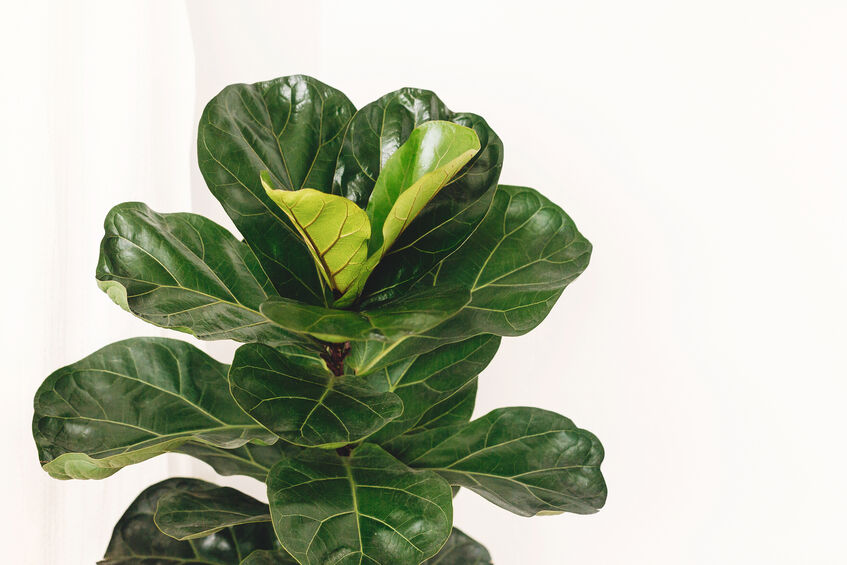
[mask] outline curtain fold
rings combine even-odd
[[[194,123],[194,70],[193,51],[185,6],[176,2],[66,2],[34,1],[15,7],[15,14],[3,23],[3,50],[12,64],[3,71],[15,81],[4,89],[4,212],[2,225],[7,277],[14,277],[14,296],[5,295],[2,345],[8,388],[1,397],[5,430],[13,430],[13,459],[4,465],[6,527],[15,530],[15,548],[5,556],[9,562],[39,565],[91,564],[102,557],[117,518],[143,488],[177,471],[172,460],[161,458],[124,470],[105,481],[55,481],[40,469],[31,434],[33,394],[49,373],[113,341],[136,335],[166,335],[163,331],[131,317],[114,305],[96,286],[94,276],[104,217],[111,207],[123,201],[142,200],[159,211],[190,211],[190,173]]]

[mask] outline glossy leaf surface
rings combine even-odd
[[[446,544],[436,556],[424,562],[422,565],[492,565],[491,557],[487,549],[478,542],[472,538],[456,528],[453,528],[451,535]]]
[[[484,335],[441,347],[431,352],[411,358],[369,375],[367,379],[373,388],[391,391],[399,396],[404,406],[403,414],[389,423],[367,441],[379,443],[414,429],[423,429],[427,427],[456,423],[450,416],[460,414],[464,396],[469,384],[474,386],[476,378],[493,358],[499,346],[500,338],[496,336]]]
[[[431,121],[416,127],[405,142],[387,159],[377,179],[370,196],[366,210],[371,222],[373,235],[369,243],[369,253],[390,248],[399,235],[429,202],[480,149],[479,139],[473,130],[447,121]]]
[[[487,216],[465,245],[423,277],[403,296],[412,301],[417,292],[430,292],[432,288],[459,288],[471,293],[471,299],[459,312],[425,332],[400,338],[390,343],[353,343],[349,361],[350,366],[360,374],[367,373],[452,342],[487,333],[504,336],[522,335],[542,322],[566,286],[584,271],[590,258],[591,244],[579,233],[571,219],[557,206],[531,188],[500,186]]]
[[[254,252],[281,295],[310,303],[329,304],[333,298],[324,288],[309,250],[282,210],[269,198],[261,184],[259,172],[269,171],[275,186],[288,190],[310,188],[330,193],[344,131],[356,109],[344,94],[310,77],[296,75],[253,84],[239,84],[228,86],[210,101],[201,117],[198,138],[198,158],[201,171],[211,191],[221,203]]]
[[[298,565],[298,562],[285,552],[280,550],[257,550],[250,554],[247,558],[242,561],[240,565]]]
[[[269,300],[262,304],[260,311],[269,319],[289,332],[307,335],[327,342],[342,343],[349,341],[395,341],[404,337],[425,332],[461,310],[469,301],[468,293],[462,288],[428,288],[363,311],[342,310],[309,305],[278,297]]]
[[[346,457],[322,450],[306,450],[298,457],[274,466],[268,478],[268,494],[275,531],[284,548],[303,565],[379,563],[398,565],[416,565],[437,552],[449,537],[452,524],[452,503],[450,486],[433,472],[411,470],[376,445],[363,444]]]
[[[262,182],[267,194],[287,215],[305,241],[327,285],[343,294],[361,274],[368,254],[368,244],[371,233],[371,224],[365,211],[348,199],[309,188],[293,191],[276,189],[267,171],[262,172]]]
[[[407,227],[371,275],[365,290],[365,295],[384,300],[402,295],[409,285],[464,242],[487,211],[502,167],[503,147],[499,138],[482,118],[473,114],[451,112],[432,91],[413,88],[405,88],[388,94],[360,109],[350,122],[339,157],[332,193],[344,195],[365,208],[385,163],[410,136],[414,128],[432,120],[444,120],[473,129],[479,139],[481,148],[465,167],[437,194]]]
[[[349,377],[336,378],[321,359],[290,355],[260,344],[247,344],[237,350],[229,376],[233,396],[240,406],[258,422],[288,442],[304,446],[338,447],[362,440],[402,413],[403,405],[399,398],[392,393],[366,388]]]
[[[552,412],[535,408],[501,408],[465,425],[437,429],[398,438],[387,449],[409,466],[434,470],[452,484],[469,488],[494,503],[519,515],[528,516],[567,512],[586,514],[595,512],[605,504],[606,488],[600,469],[604,454],[602,446],[594,435],[577,427],[568,419]]]
[[[297,455],[302,448],[283,441],[278,441],[271,445],[257,445],[249,443],[235,449],[226,449],[199,442],[188,442],[176,448],[175,452],[190,455],[210,465],[218,474],[226,476],[239,475],[252,477],[264,483],[271,467],[283,459]]]
[[[158,483],[143,491],[122,516],[115,527],[106,553],[99,565],[237,565],[247,556],[258,550],[272,550],[278,548],[270,523],[250,524],[228,528],[206,537],[192,541],[179,541],[164,534],[155,525],[154,516],[159,499],[170,493],[196,489],[201,490],[215,486],[197,479],[173,478]]]
[[[209,483],[181,489],[175,488],[164,494],[159,498],[154,517],[155,524],[165,534],[178,540],[196,539],[204,537],[223,529],[244,524],[270,522],[269,506],[233,488],[219,486]]]
[[[36,393],[33,431],[43,468],[56,478],[99,479],[115,473],[121,468],[178,448],[190,440],[223,448],[238,448],[254,438],[270,443],[276,439],[240,409],[229,394],[226,377],[228,366],[219,363],[196,348],[182,341],[160,338],[133,338],[109,345],[78,362],[60,369],[49,376]]]
[[[533,189],[522,187],[500,186],[488,215],[467,243],[426,278],[427,284],[468,287],[472,297],[469,305],[438,332],[442,336],[454,334],[467,335],[468,331],[490,333],[506,336],[522,335],[537,326],[546,316],[564,289],[586,269],[590,258],[592,246],[579,232],[570,217],[557,206]]]
[[[248,246],[238,240],[223,228],[202,216],[186,213],[158,214],[142,203],[125,203],[112,208],[105,221],[105,235],[102,241],[97,271],[98,284],[117,303],[137,316],[155,325],[191,333],[201,339],[231,339],[244,342],[259,341],[278,344],[296,343],[309,348],[309,341],[284,331],[270,323],[259,311],[260,304],[277,293]]]

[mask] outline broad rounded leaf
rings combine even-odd
[[[432,91],[413,88],[404,88],[388,94],[360,109],[351,120],[345,135],[333,186],[333,192],[351,199],[361,207],[366,207],[377,180],[388,160],[409,137],[414,129],[424,123],[436,120],[448,121],[473,129],[479,139],[481,148],[456,176],[435,196],[403,232],[372,274],[364,291],[365,295],[385,300],[402,295],[409,285],[464,242],[485,214],[493,196],[502,165],[503,147],[499,138],[482,118],[474,114],[451,112]]]
[[[305,241],[327,285],[335,291],[343,294],[361,274],[368,252],[368,242],[371,235],[371,225],[365,212],[348,199],[309,188],[293,191],[275,189],[268,172],[262,171],[262,182],[267,194],[287,215]]]
[[[478,377],[475,377],[447,398],[433,405],[420,418],[415,426],[406,433],[412,433],[441,427],[467,423],[473,414],[478,386]]]
[[[441,347],[428,353],[411,358],[368,375],[367,379],[372,387],[393,392],[402,399],[404,407],[403,414],[389,423],[367,440],[377,444],[414,429],[424,429],[435,424],[440,420],[441,426],[457,423],[449,416],[464,403],[461,399],[458,405],[455,401],[457,396],[463,400],[469,385],[475,384],[476,378],[493,358],[499,346],[500,338],[492,335],[484,335]]]
[[[298,565],[298,562],[285,552],[280,550],[275,551],[269,550],[257,550],[250,554],[247,558],[242,561],[240,565]]]
[[[561,209],[533,189],[500,185],[489,213],[467,244],[444,262],[436,273],[431,274],[425,284],[469,287],[472,299],[462,312],[434,332],[446,336],[482,332],[506,336],[522,335],[537,326],[546,316],[564,289],[585,270],[589,262],[592,246],[580,233],[571,219]]]
[[[362,440],[402,413],[402,401],[393,393],[364,388],[364,384],[348,376],[336,378],[321,359],[290,355],[261,344],[247,344],[237,350],[229,376],[232,393],[239,405],[258,422],[288,442],[303,446],[338,447]]]
[[[406,141],[387,159],[377,179],[366,208],[373,234],[369,244],[369,253],[390,248],[399,235],[429,202],[480,149],[479,139],[474,130],[446,121],[431,121],[416,127]]]
[[[404,300],[414,301],[417,293],[428,293],[439,288],[459,288],[471,293],[471,299],[459,312],[425,332],[400,338],[390,343],[369,342],[353,343],[348,363],[358,374],[365,374],[449,343],[486,333],[503,336],[523,335],[541,323],[565,288],[585,270],[590,259],[591,245],[579,232],[571,219],[558,207],[533,189],[521,187],[499,186],[490,211],[473,235],[462,247],[417,281],[413,288],[404,292]],[[372,308],[380,301],[364,301],[363,308]]]
[[[417,565],[437,552],[447,540],[452,527],[452,499],[450,486],[433,472],[411,470],[376,445],[362,444],[346,457],[322,450],[306,450],[298,457],[281,463],[274,467],[268,477],[268,494],[275,531],[284,548],[303,565],[379,563],[395,565]]]
[[[528,516],[569,512],[581,514],[594,513],[604,505],[607,491],[600,467],[605,452],[594,434],[576,427],[569,419],[555,413],[535,408],[501,408],[465,425],[443,428],[397,438],[387,449],[411,467],[434,470],[452,484],[471,489],[490,501],[519,515]]]
[[[425,289],[360,312],[309,305],[280,297],[270,299],[261,305],[260,310],[268,319],[290,332],[304,334],[327,342],[342,343],[349,341],[396,341],[408,336],[425,332],[461,310],[468,302],[469,297],[466,289],[441,287]]]
[[[330,193],[344,131],[356,109],[344,94],[311,77],[296,75],[253,84],[237,84],[226,87],[207,104],[200,121],[198,140],[198,158],[201,171],[211,191],[221,203],[253,251],[281,295],[315,304],[329,304],[333,297],[327,292],[323,292],[320,277],[307,246],[281,210],[267,195],[261,183],[259,173],[268,170],[275,185],[288,190],[308,188]]]
[[[191,490],[203,490],[216,486],[199,480],[183,478],[172,478],[156,484],[143,491],[122,516],[114,529],[111,540],[103,560],[97,563],[102,565],[238,565],[242,557],[259,550],[278,550],[271,523],[259,523],[236,526],[193,541],[179,541],[162,533],[154,524],[154,516],[159,500],[170,493]]]
[[[165,534],[178,540],[184,540],[202,538],[225,528],[252,523],[270,522],[269,506],[233,488],[219,486],[209,483],[188,488],[175,488],[164,494],[159,498],[154,517],[155,524]]]
[[[188,213],[158,214],[142,203],[124,203],[113,208],[107,215],[97,270],[98,285],[117,303],[137,316],[155,325],[191,333],[201,339],[231,339],[244,342],[258,341],[277,344],[296,343],[308,348],[311,344],[301,336],[293,335],[270,323],[259,311],[260,303],[277,294],[249,247],[218,225],[202,216]]]
[[[224,448],[237,448],[254,439],[272,444],[276,439],[241,410],[229,394],[226,377],[228,366],[218,362],[188,343],[164,338],[133,338],[106,346],[78,362],[60,369],[48,377],[36,393],[33,431],[42,465],[53,477],[63,479],[101,479],[113,474],[121,468],[178,448],[190,440]]]
[[[422,565],[492,565],[491,557],[487,549],[478,542],[458,529],[454,527],[451,535],[446,544],[436,556],[429,560],[425,561]]]
[[[210,465],[218,474],[226,476],[239,475],[248,476],[264,482],[271,467],[282,459],[295,456],[302,448],[283,441],[278,441],[271,445],[257,445],[249,443],[235,449],[226,449],[199,442],[188,442],[178,447],[173,451],[194,457]]]

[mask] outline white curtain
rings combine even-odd
[[[175,462],[164,457],[121,472],[108,481],[55,481],[40,469],[29,429],[33,395],[38,385],[52,370],[81,358],[112,341],[135,335],[165,335],[115,308],[97,288],[94,277],[103,220],[110,207],[122,201],[143,200],[158,210],[190,210],[190,166],[194,109],[194,59],[185,5],[177,2],[29,2],[3,21],[2,40],[5,65],[3,175],[4,316],[2,341],[6,390],[1,396],[4,428],[15,431],[5,439],[13,444],[3,463],[4,562],[38,565],[90,565],[102,556],[116,520],[143,487],[183,469],[174,468]]]
[[[114,340],[137,335],[168,335],[120,311],[97,289],[93,278],[104,216],[115,203],[139,199],[162,211],[196,211],[232,227],[200,178],[194,149],[196,121],[205,102],[225,85],[305,72],[345,91],[358,107],[402,85],[432,88],[454,109],[484,114],[506,143],[505,182],[535,186],[566,209],[595,246],[592,264],[531,336],[506,340],[481,380],[477,414],[506,405],[534,405],[562,412],[601,437],[608,455],[603,469],[611,490],[608,505],[599,515],[522,519],[464,491],[456,500],[456,524],[489,546],[497,564],[836,563],[847,553],[841,525],[847,492],[843,478],[843,402],[847,396],[845,226],[847,129],[843,1],[585,2],[330,1],[26,1],[4,9],[0,47],[2,58],[2,347],[2,556],[3,562],[39,565],[90,565],[102,555],[116,519],[143,488],[170,475],[194,475],[262,494],[262,485],[249,479],[218,478],[206,465],[182,456],[158,457],[101,481],[53,481],[39,467],[30,431],[33,392],[49,373]],[[232,345],[204,342],[200,346],[224,362],[230,358]]]

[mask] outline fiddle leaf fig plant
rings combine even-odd
[[[229,365],[219,362],[184,340],[144,336],[114,343],[51,374],[36,392],[33,434],[43,469],[58,479],[101,479],[163,453],[184,453],[206,462],[221,475],[245,475],[267,484],[267,502],[232,489],[189,478],[170,478],[143,491],[117,523],[102,564],[119,565],[195,563],[222,565],[300,564],[491,565],[489,551],[454,526],[452,498],[461,486],[520,516],[595,512],[604,505],[607,491],[600,469],[604,450],[596,437],[563,416],[540,408],[510,407],[472,418],[479,378],[496,353],[502,337],[523,335],[541,323],[565,288],[587,267],[592,247],[560,208],[531,188],[498,184],[504,149],[496,134],[479,115],[451,112],[433,92],[405,87],[357,110],[342,93],[308,76],[291,76],[254,84],[230,85],[208,103],[199,124],[198,153],[201,173],[244,240],[206,218],[191,213],[159,213],[138,202],[119,204],[108,213],[96,273],[97,285],[124,310],[152,324],[207,340],[230,339],[241,343]]]

